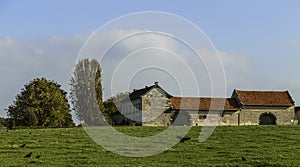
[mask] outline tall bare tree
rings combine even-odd
[[[93,59],[92,60],[84,59],[79,61],[76,65],[74,70],[73,75],[70,80],[71,89],[71,93],[70,95],[73,108],[79,120],[84,122],[87,125],[101,125],[105,119],[102,115],[104,113],[104,109],[102,97],[101,69],[100,64],[97,60]]]

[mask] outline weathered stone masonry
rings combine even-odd
[[[288,91],[256,91],[234,90],[232,94],[231,98],[220,98],[186,97],[174,97],[169,94],[156,83],[152,86],[137,90],[135,90],[130,94],[128,99],[121,102],[121,107],[123,115],[123,119],[132,124],[132,123],[145,126],[167,126],[173,124],[179,112],[181,112],[180,122],[178,125],[186,126],[201,126],[212,119],[206,119],[210,110],[210,117],[215,115],[218,120],[218,125],[252,125],[267,124],[286,125],[294,123],[295,113],[294,101],[292,99]],[[120,116],[118,116],[118,122],[120,122]]]

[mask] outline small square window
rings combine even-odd
[[[208,117],[205,115],[201,115],[200,114],[199,119],[206,119]]]

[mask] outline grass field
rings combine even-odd
[[[300,166],[300,126],[225,126],[223,127],[217,127],[213,134],[203,143],[198,143],[198,137],[202,127],[193,127],[187,136],[193,139],[183,143],[179,143],[169,150],[157,155],[141,158],[133,158],[121,156],[107,151],[96,144],[86,134],[82,128],[59,129],[25,129],[9,131],[0,130],[0,165],[3,166]],[[165,128],[161,127],[116,127],[120,131],[135,136],[142,136],[145,134],[153,134]],[[24,158],[24,156],[32,151],[32,156],[29,158]],[[26,144],[23,148],[19,146]],[[242,157],[246,158],[243,162]],[[39,154],[40,158],[36,158]]]

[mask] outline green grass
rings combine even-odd
[[[193,138],[185,143],[179,143],[172,148],[160,154],[148,157],[140,158],[134,158],[121,156],[107,151],[96,144],[86,134],[82,128],[59,129],[23,129],[6,132],[5,130],[0,130],[0,166],[298,166],[300,163],[300,126],[229,126],[225,127],[217,127],[213,134],[203,143],[198,143],[198,137],[202,127],[193,127],[187,136]],[[143,136],[152,135],[161,131],[166,127],[115,127],[120,131],[133,136]],[[32,157],[28,158],[23,157],[30,152],[33,152]],[[27,145],[23,148],[19,148],[23,143]],[[242,157],[246,157],[246,161],[242,161]],[[38,155],[42,156],[39,158],[34,158]]]

